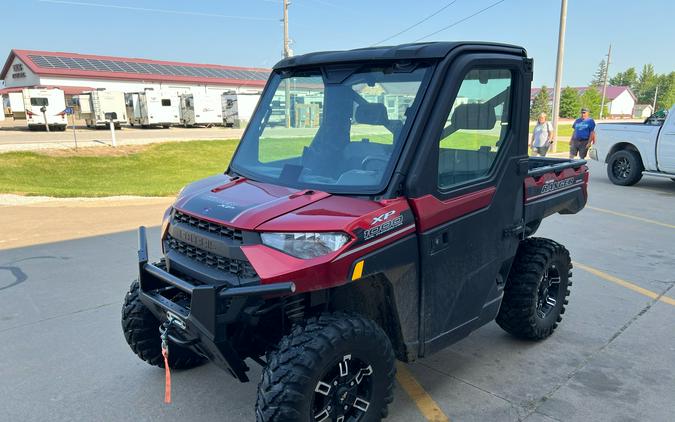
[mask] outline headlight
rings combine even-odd
[[[350,237],[343,233],[262,233],[261,236],[263,244],[299,258],[306,259],[322,256],[338,250],[348,242]]]

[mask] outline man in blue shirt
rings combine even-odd
[[[595,134],[594,130],[596,125],[595,121],[589,116],[589,108],[581,108],[581,117],[575,120],[572,126],[574,131],[570,140],[570,159],[574,159],[578,152],[579,158],[584,159],[586,156],[590,145],[592,145],[595,141]]]

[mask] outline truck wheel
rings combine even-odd
[[[517,337],[537,340],[550,336],[562,319],[569,292],[572,265],[568,252],[565,247],[551,240],[542,238],[528,238],[520,243],[517,254],[506,283],[502,303],[496,321],[504,330]]]
[[[161,350],[161,343],[159,331],[160,322],[140,300],[139,293],[139,282],[134,280],[125,298],[122,313],[122,326],[125,338],[131,348],[141,359],[154,366],[164,367],[164,362]],[[189,369],[206,363],[206,359],[187,349],[178,346],[170,343],[169,366],[173,369]]]
[[[259,384],[256,411],[257,422],[332,421],[378,421],[387,416],[387,405],[393,401],[393,388],[395,371],[393,350],[389,339],[380,327],[372,321],[359,316],[333,313],[310,319],[303,326],[297,325],[281,340],[276,350],[268,354],[268,359]]]
[[[628,186],[633,185],[639,181],[642,177],[642,172],[644,169],[640,158],[637,152],[630,150],[620,150],[611,155],[607,164],[607,171],[608,177],[613,184],[624,186]]]

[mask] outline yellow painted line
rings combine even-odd
[[[359,261],[355,265],[352,277],[352,281],[356,280],[360,278],[361,278],[364,264],[363,260]]]
[[[650,290],[646,289],[627,281],[611,275],[599,270],[577,262],[575,261],[573,264],[575,268],[579,268],[605,280],[611,282],[658,301],[675,306],[675,299],[665,296],[659,294]]]
[[[675,225],[669,224],[662,222],[641,217],[614,211],[596,207],[590,206],[586,206],[587,209],[622,217],[631,219],[664,227],[675,229]]]
[[[397,372],[396,377],[398,382],[414,402],[420,411],[427,420],[433,422],[449,422],[449,418],[445,415],[438,405],[413,376],[404,364],[397,362]]]

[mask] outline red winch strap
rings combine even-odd
[[[171,401],[171,377],[168,359],[168,350],[163,348],[162,353],[164,359],[165,373],[165,397],[164,402],[170,405]]]

